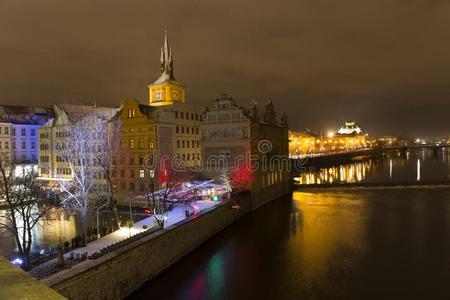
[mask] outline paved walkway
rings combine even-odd
[[[156,225],[153,215],[138,222],[136,222],[133,228],[120,228],[119,230],[88,243],[86,247],[81,247],[68,252],[64,254],[65,258],[69,258],[71,253],[83,253],[87,252],[88,256],[99,251],[103,248],[120,241],[128,238],[140,232],[144,231],[143,226],[146,225],[150,228]],[[185,219],[185,208],[182,206],[175,206],[172,211],[168,212],[168,218],[166,223],[166,227],[173,225]],[[57,264],[57,258],[54,258],[32,269],[30,273],[39,278],[43,278],[45,276],[36,276],[41,273],[46,273]],[[201,211],[212,207],[218,203],[210,200],[203,200],[195,202],[197,212],[201,212]]]

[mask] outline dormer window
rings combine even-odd
[[[128,109],[128,118],[134,118],[135,116],[135,110],[133,107],[132,109]]]

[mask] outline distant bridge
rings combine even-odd
[[[446,148],[450,147],[450,144],[446,143],[447,144],[417,144],[413,145],[395,146],[390,146],[384,147],[381,149],[392,150],[401,150],[405,151],[411,149],[435,149]]]

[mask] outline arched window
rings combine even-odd
[[[134,149],[135,148],[135,144],[134,139],[130,139],[129,144],[130,149]]]

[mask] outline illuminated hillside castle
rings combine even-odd
[[[163,47],[161,49],[160,67],[161,75],[153,84],[148,85],[149,93],[149,104],[152,106],[157,106],[170,105],[176,102],[185,103],[186,95],[186,90],[184,86],[178,82],[176,80],[174,76],[173,59],[172,50],[168,42],[167,30],[165,33],[165,38]]]

